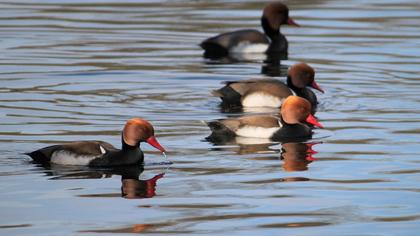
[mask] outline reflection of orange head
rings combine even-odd
[[[308,164],[315,160],[312,156],[314,152],[316,152],[311,149],[311,144],[301,143],[295,143],[292,142],[288,143],[283,143],[282,146],[282,152],[281,156],[284,161],[283,168],[287,171],[303,171],[308,169]]]
[[[155,196],[156,194],[156,186],[157,180],[158,180],[164,176],[164,173],[161,173],[148,180],[128,179],[123,179],[122,181],[122,185],[121,189],[123,197],[130,199],[143,198],[151,198]]]
[[[284,155],[283,153],[284,162],[283,166],[284,170],[289,171],[304,171],[308,169],[308,164],[312,162],[306,159],[306,155],[307,154],[303,153],[296,154],[300,156],[291,156],[295,154],[289,153],[285,153]]]
[[[138,233],[143,232],[153,227],[153,225],[151,224],[134,224],[132,228],[132,231],[130,232]]]
[[[139,118],[133,118],[129,120],[128,120],[125,125],[123,131],[123,138],[125,143],[132,146],[137,146],[141,142],[148,142],[149,144],[163,152],[165,151],[163,147],[159,144],[154,136],[154,129],[151,123],[150,123],[146,120]]]

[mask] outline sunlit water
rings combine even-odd
[[[210,96],[209,91],[220,87],[223,81],[267,76],[260,60],[238,63],[212,62],[205,60],[198,45],[200,41],[219,32],[242,28],[259,28],[259,18],[263,4],[258,1],[47,1],[9,1],[0,3],[0,210],[0,235],[91,235],[97,233],[120,234],[137,232],[158,234],[293,235],[418,235],[420,228],[420,148],[420,79],[420,6],[417,1],[288,1],[292,16],[302,27],[285,27],[281,30],[289,39],[289,60],[281,62],[281,80],[288,66],[304,60],[317,70],[316,80],[328,92],[318,95],[321,104],[316,115],[327,129],[315,131],[312,150],[319,152],[306,159],[305,144],[290,144],[283,147],[277,143],[252,145],[232,143],[216,146],[204,140],[210,131],[202,121],[240,115],[220,112],[217,99]],[[120,131],[126,120],[136,116],[145,117],[154,123],[159,141],[167,150],[168,160],[147,145],[141,145],[147,154],[145,170],[138,167],[128,170],[93,170],[86,168],[54,166],[47,168],[34,164],[22,153],[63,141],[98,139],[120,146]]]

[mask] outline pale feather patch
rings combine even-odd
[[[269,45],[268,44],[256,43],[251,43],[247,41],[246,42],[242,42],[230,49],[230,53],[263,53],[267,50]]]
[[[99,145],[101,153],[104,154],[106,153],[106,150],[100,145]]]
[[[281,122],[280,118],[278,121],[279,128],[280,126],[280,129],[283,125]]]
[[[258,61],[263,61],[267,59],[267,55],[264,53],[231,53],[229,54],[231,58],[240,61],[249,61],[253,62]]]
[[[279,130],[280,127],[265,128],[261,127],[253,126],[245,126],[235,131],[236,135],[244,137],[263,138],[270,138],[275,132]]]
[[[266,138],[262,138],[248,137],[243,137],[239,136],[235,138],[235,140],[237,144],[245,145],[249,145],[266,144],[273,143],[270,139]]]
[[[51,157],[51,163],[59,164],[64,165],[88,165],[90,161],[91,161],[96,158],[100,157],[100,155],[78,155],[72,152],[67,151],[63,150],[59,150],[54,152]]]
[[[247,107],[279,107],[281,106],[284,99],[277,97],[264,93],[260,93],[256,92],[258,93],[253,93],[245,96],[243,100],[242,101],[242,106]]]
[[[279,110],[278,107],[243,107],[242,111],[246,113],[250,113],[269,114],[274,114],[278,113]]]

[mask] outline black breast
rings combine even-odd
[[[143,164],[144,160],[144,155],[140,148],[134,148],[136,149],[128,150],[125,149],[116,151],[109,152],[105,154],[101,157],[93,160],[89,163],[89,166],[94,167],[118,166],[128,165],[139,164]]]
[[[283,124],[283,127],[275,133],[273,135],[270,140],[283,142],[298,141],[303,141],[311,138],[312,136],[312,132],[311,128],[303,124],[292,124],[294,125],[287,124]]]

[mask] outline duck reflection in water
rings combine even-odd
[[[318,152],[313,150],[313,146],[320,143],[310,143],[290,142],[282,143],[281,156],[281,160],[284,161],[283,165],[283,169],[288,172],[297,171],[305,171],[308,169],[308,165],[317,159],[312,156]]]
[[[147,180],[140,180],[137,178],[124,178],[124,176],[122,176],[122,182],[121,191],[122,197],[130,199],[145,198],[151,198],[155,196],[156,194],[156,185],[158,180],[162,178],[165,174],[166,173],[161,173],[159,174],[154,176],[154,177]]]
[[[222,150],[229,150],[241,155],[248,154],[276,153],[278,153],[281,151],[277,148],[274,147],[277,146],[277,143],[264,139],[247,138],[237,137],[228,137],[217,139],[210,136],[205,140],[216,146],[230,146],[228,147],[216,147],[211,149],[215,151]]]
[[[266,58],[263,62],[261,69],[261,74],[272,77],[285,77],[287,76],[288,66],[286,65],[281,65],[281,60],[284,60],[284,56],[277,54],[268,54]],[[286,58],[287,60],[287,56],[286,54]]]
[[[114,175],[118,175],[121,176],[121,197],[130,199],[151,198],[156,195],[156,186],[158,180],[164,177],[165,173],[160,173],[149,179],[141,181],[140,176],[144,171],[144,167],[141,165],[123,166],[103,169],[78,166],[68,166],[51,164],[42,166],[45,170],[46,176],[52,176],[51,180],[64,179],[93,179],[110,178]],[[102,197],[106,195],[100,194],[91,194],[88,196]]]
[[[240,155],[247,154],[279,153],[281,153],[281,160],[287,161],[291,164],[293,161],[306,160],[308,164],[317,159],[312,156],[317,153],[311,148],[315,145],[319,143],[316,142],[312,143],[304,143],[308,140],[304,138],[290,138],[282,140],[281,149],[277,148],[280,143],[271,141],[267,139],[251,138],[243,137],[221,136],[215,136],[211,135],[207,137],[204,140],[211,143],[215,146],[219,146],[212,149],[213,150],[230,150],[235,152]],[[222,146],[228,146],[226,147],[220,147]]]

